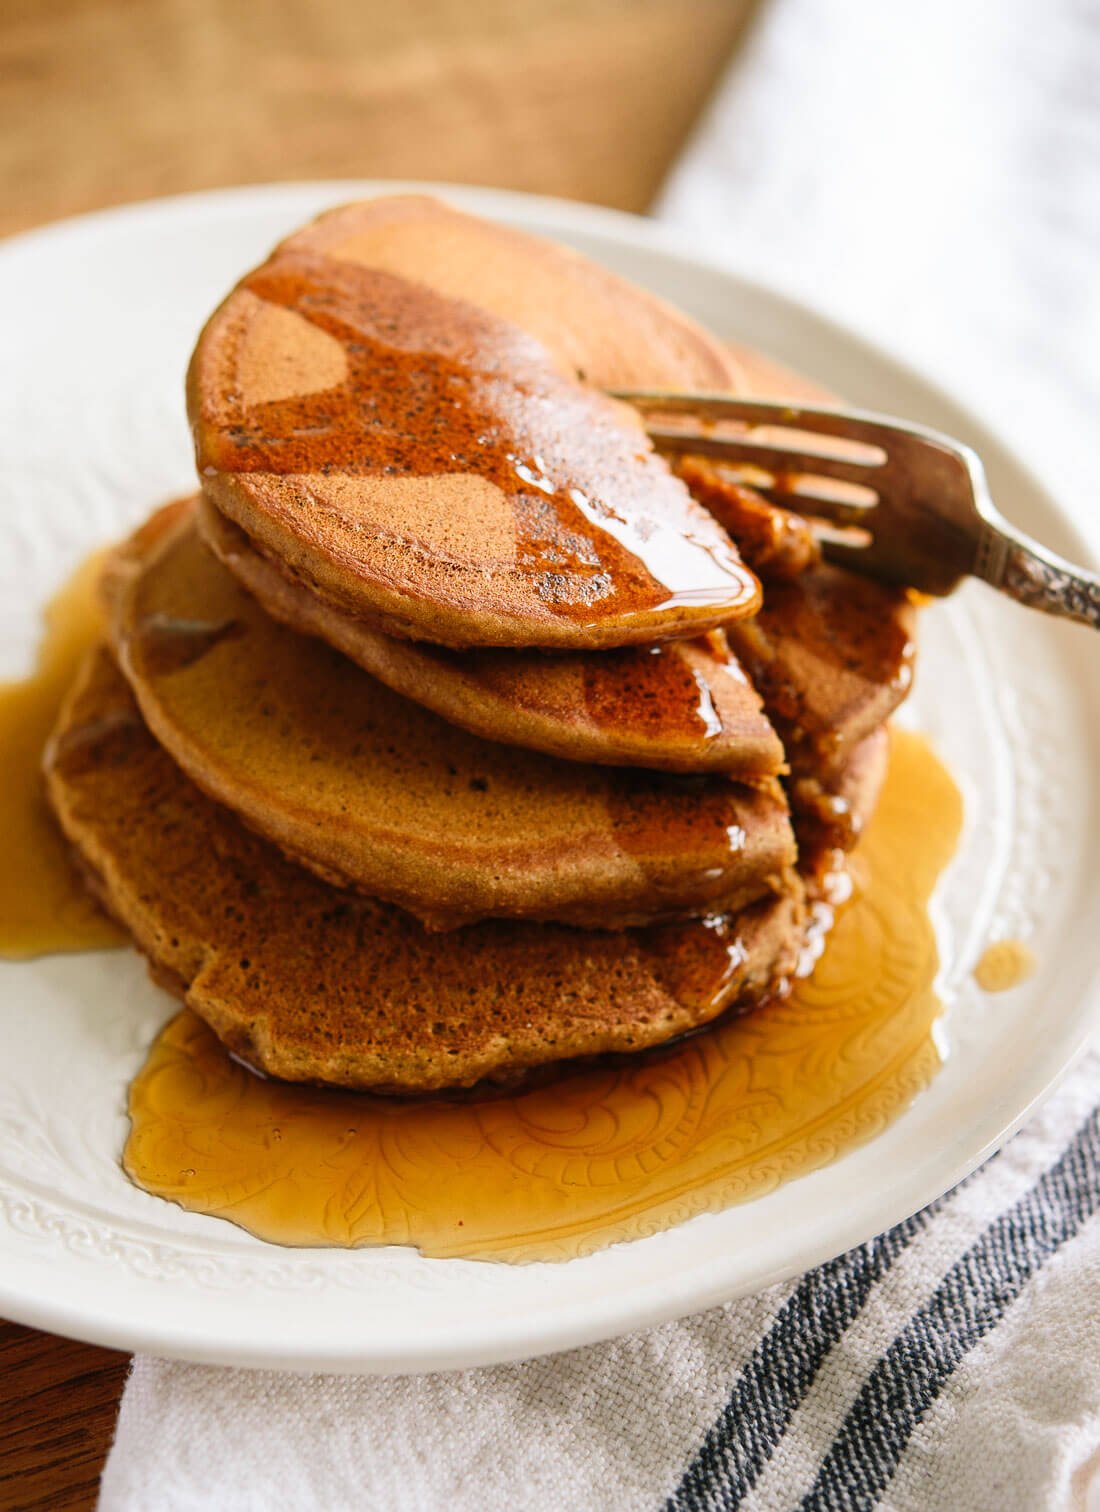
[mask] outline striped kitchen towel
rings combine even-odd
[[[525,1364],[418,1378],[311,1378],[136,1360],[102,1486],[102,1512],[385,1509],[631,1512],[635,1509],[893,1509],[897,1512],[1100,1512],[1100,1055],[1094,1052],[1000,1155],[925,1211],[802,1278],[722,1308],[611,1343]],[[863,0],[770,0],[662,201],[661,212],[698,232],[700,245],[843,314],[943,370],[1001,424],[1032,415],[1042,462],[1064,496],[1094,508],[1091,466],[1100,391],[1094,359],[1100,298],[1100,10],[1089,0],[1013,0],[926,0],[914,7]]]

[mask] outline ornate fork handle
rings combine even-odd
[[[985,559],[977,573],[1023,604],[1057,616],[1070,618],[1100,630],[1100,576],[1078,567],[1047,551],[1009,527],[986,527],[996,541],[986,541]]]

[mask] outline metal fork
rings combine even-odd
[[[827,557],[851,568],[937,596],[948,594],[967,575],[976,576],[1025,605],[1100,628],[1100,577],[1057,556],[1010,525],[993,506],[981,460],[969,447],[936,431],[872,413],[717,396],[619,390],[614,395],[638,409],[657,448],[665,454],[708,455],[740,468],[743,481],[776,503],[824,521],[823,546]]]

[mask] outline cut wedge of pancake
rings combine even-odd
[[[781,887],[796,852],[784,795],[777,781],[742,787],[720,777],[693,777],[582,765],[479,740],[393,692],[322,642],[297,634],[274,622],[201,542],[187,503],[165,509],[115,555],[107,578],[112,641],[150,729],[193,780],[293,856],[329,878],[399,904],[437,928],[485,917],[531,917],[614,928],[692,913],[736,910]]]
[[[830,564],[820,564],[788,582],[769,583],[762,610],[750,621],[727,626],[730,643],[764,701],[765,709],[782,739],[793,773],[825,778],[862,740],[883,724],[907,695],[913,676],[917,609],[906,592]]]
[[[256,545],[338,607],[399,636],[455,646],[486,645],[589,649],[678,637],[754,611],[760,587],[723,531],[654,452],[637,415],[599,390],[601,345],[650,298],[595,269],[588,280],[588,327],[566,308],[576,288],[575,261],[533,239],[479,223],[478,239],[504,238],[508,255],[484,261],[480,279],[456,293],[445,227],[429,255],[430,217],[420,199],[350,205],[295,234],[238,285],[204,328],[190,365],[188,400],[202,485],[214,504],[244,529]],[[540,306],[542,341],[496,310],[514,306],[527,271],[550,302]],[[392,239],[402,216],[411,217],[423,249],[408,274]],[[686,320],[653,300],[648,327],[671,321],[670,344],[681,358]],[[550,341],[559,317],[568,336]],[[447,227],[466,218],[440,210]],[[588,357],[576,345],[587,329]],[[509,286],[493,298],[496,278]]]
[[[762,710],[761,702],[720,633],[653,646],[566,653],[480,648],[461,651],[393,638],[326,602],[254,550],[246,535],[205,499],[197,505],[197,522],[204,541],[271,616],[299,631],[327,641],[389,687],[476,735],[577,761],[688,772],[720,772],[744,780],[776,775],[783,768],[783,748]]]
[[[509,1080],[548,1062],[660,1044],[709,1020],[725,1009],[760,1002],[794,967],[804,916],[799,886],[737,917],[612,934],[504,921],[477,925],[457,935],[427,934],[407,913],[337,889],[289,862],[191,784],[144,726],[128,686],[106,651],[91,654],[63,712],[45,763],[49,798],[96,891],[150,959],[155,977],[180,993],[234,1052],[273,1076],[391,1092],[415,1092],[470,1085],[486,1077]]]

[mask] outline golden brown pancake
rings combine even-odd
[[[731,645],[764,700],[765,709],[781,738],[794,774],[815,777],[830,773],[863,739],[884,723],[910,690],[915,652],[916,609],[906,592],[830,564],[820,564],[791,581],[769,583],[761,611],[752,620],[727,626]]]
[[[470,1085],[486,1077],[507,1079],[552,1061],[660,1044],[707,1021],[730,1006],[751,1007],[792,970],[801,933],[802,905],[799,889],[757,905],[739,917],[612,934],[504,921],[480,924],[455,935],[429,934],[402,911],[331,886],[288,861],[190,783],[143,724],[129,689],[107,652],[92,653],[63,711],[45,763],[49,796],[59,820],[108,908],[129,929],[160,982],[177,990],[234,1052],[273,1076],[391,1092],[412,1092]]]
[[[462,651],[389,637],[320,598],[253,549],[247,536],[204,498],[197,506],[197,525],[205,542],[270,615],[298,631],[327,641],[389,687],[476,735],[571,760],[687,772],[719,771],[744,780],[776,775],[783,765],[783,748],[762,710],[761,702],[720,632],[654,646],[567,653],[480,648]]]
[[[597,268],[578,279],[577,259],[520,234],[477,222],[477,230],[455,232],[469,219],[418,198],[346,206],[295,234],[238,285],[202,331],[189,372],[188,402],[203,490],[266,554],[332,604],[394,635],[449,645],[532,646],[589,650],[683,636],[754,611],[760,588],[725,534],[651,448],[638,415],[599,391],[616,370],[600,364],[602,344],[648,307],[647,330],[669,323],[670,380],[686,381],[688,345],[712,379],[719,349],[678,314]],[[506,249],[457,290],[449,249],[462,234]],[[538,304],[540,340],[518,323]],[[569,304],[584,285],[584,313]]]
[[[782,886],[796,853],[783,793],[776,781],[749,788],[726,780],[587,766],[480,740],[394,693],[330,647],[277,625],[202,544],[186,504],[165,509],[115,555],[109,577],[111,637],[151,731],[195,782],[294,857],[334,880],[401,905],[437,928],[485,917],[528,917],[617,927],[694,913],[737,910]]]

